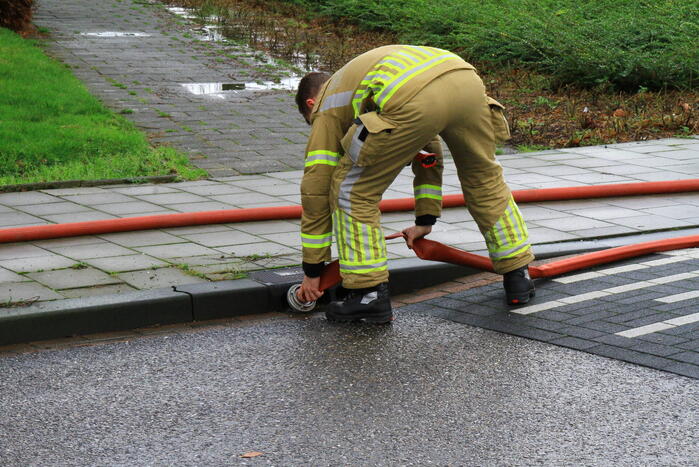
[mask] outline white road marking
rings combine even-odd
[[[639,327],[616,333],[614,334],[624,337],[631,338],[640,336],[664,330],[675,328],[684,325],[699,322],[699,313],[695,313],[688,315],[668,320]]]
[[[699,259],[699,249],[687,249],[674,251],[662,252],[667,257],[635,264],[614,267],[592,272],[586,272],[565,277],[552,279],[556,282],[567,284],[601,277],[644,269],[657,266],[692,260],[693,259]]]
[[[665,284],[693,278],[699,277],[699,270],[687,272],[650,280],[651,281],[639,281],[635,283],[613,287],[583,294],[561,298],[557,300],[526,306],[512,310],[512,312],[517,314],[526,315],[559,307],[572,303],[577,303],[605,296],[652,287],[659,284]]]
[[[699,297],[699,291],[691,291],[683,293],[658,298],[654,300],[659,301],[665,303],[674,303],[680,301],[688,300],[694,298]]]
[[[629,338],[637,337],[643,335],[660,331],[669,329],[677,327],[671,324],[663,322],[659,322],[639,327],[616,333],[616,335]]]
[[[686,324],[690,324],[695,322],[699,322],[699,313],[695,313],[664,321],[675,326],[680,326]]]

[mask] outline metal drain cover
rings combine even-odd
[[[250,277],[255,280],[262,283],[271,285],[272,284],[290,283],[303,281],[304,275],[302,267],[294,267],[292,268],[276,269],[251,272]]]

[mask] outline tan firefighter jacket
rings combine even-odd
[[[453,53],[435,48],[404,45],[392,45],[378,48],[362,54],[349,62],[332,76],[321,88],[310,118],[312,126],[306,151],[304,175],[301,186],[303,212],[301,231],[304,262],[314,264],[330,260],[330,247],[332,240],[332,216],[328,196],[333,171],[343,154],[341,140],[357,117],[372,132],[382,131],[383,120],[378,115],[397,111],[427,84],[443,74],[456,69],[473,69],[475,68]],[[416,188],[416,215],[429,214],[439,216],[441,212],[441,196],[430,195],[432,185],[421,183],[421,171],[416,170],[415,187],[425,187],[420,196]]]

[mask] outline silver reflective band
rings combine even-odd
[[[324,99],[322,104],[319,110],[321,112],[326,111],[330,109],[350,105],[353,95],[353,91],[347,91],[332,95]]]
[[[340,185],[338,196],[338,205],[344,212],[351,212],[351,203],[350,199],[352,190],[354,185],[359,179],[363,172],[364,167],[353,166],[349,171]]]
[[[302,239],[303,243],[318,244],[322,244],[327,243],[332,241],[332,235],[328,235],[328,236],[321,238],[316,238],[310,239],[312,238],[302,237]]]
[[[365,128],[363,124],[359,124],[356,129],[351,142],[348,154],[351,160],[356,164],[358,160],[361,150],[364,144],[364,141],[361,141],[359,138],[362,132]]]

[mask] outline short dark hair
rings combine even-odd
[[[331,76],[330,74],[323,72],[311,72],[304,76],[299,83],[298,90],[296,96],[296,102],[300,113],[308,120],[306,117],[308,110],[306,104],[307,99],[315,97],[322,86]]]

